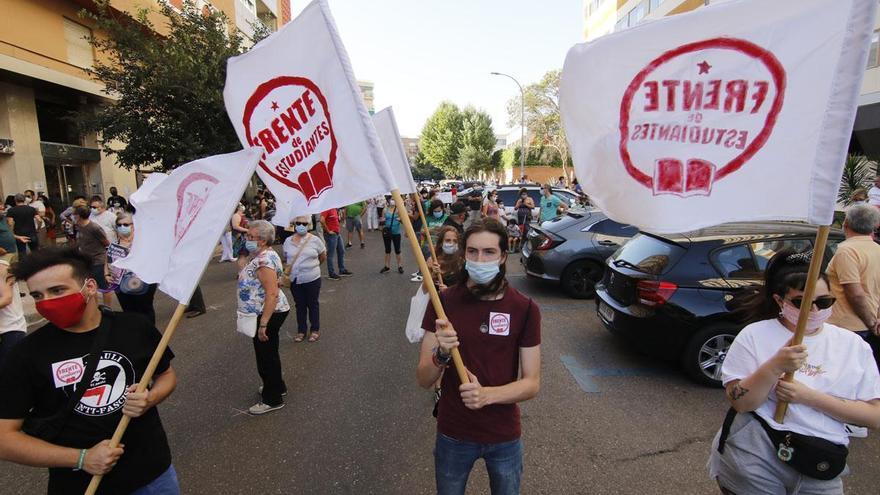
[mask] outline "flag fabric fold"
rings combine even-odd
[[[229,60],[224,96],[227,112],[243,145],[260,147],[264,151],[256,172],[276,198],[276,211],[273,223],[286,226],[294,215],[313,213],[348,204],[387,192],[395,186],[371,118],[364,104],[347,55],[325,0],[313,0],[295,19],[244,54]]]
[[[566,57],[560,88],[561,112],[578,178],[592,201],[614,219],[660,233],[679,232],[731,221],[796,220],[822,225],[831,224],[844,161],[849,143],[878,3],[874,0],[730,0],[680,15],[659,19],[573,47]]]
[[[392,107],[390,106],[373,115],[374,125],[392,174],[399,189],[402,194],[416,193],[417,188],[413,179],[410,165],[404,149]]]
[[[262,152],[260,148],[249,148],[238,152],[205,158],[182,165],[169,174],[153,173],[148,176],[141,187],[129,198],[136,211],[134,217],[135,235],[131,253],[125,258],[114,262],[114,266],[130,270],[146,283],[159,283],[159,289],[183,304],[188,303],[225,227],[229,222],[254,172]]]

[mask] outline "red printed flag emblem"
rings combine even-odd
[[[307,78],[282,76],[272,79],[259,86],[248,100],[244,110],[243,122],[248,145],[264,148],[264,153],[258,166],[281,183],[299,191],[309,203],[333,186],[333,171],[336,159],[337,145],[331,122],[327,101],[317,85]]]
[[[175,246],[179,244],[188,231],[207,201],[212,190],[220,182],[215,177],[201,172],[191,174],[182,180],[177,189],[177,208],[174,232],[175,238]]]
[[[786,86],[786,72],[772,53],[751,42],[728,38],[716,38],[680,46],[661,54],[635,76],[625,91],[620,108],[620,156],[628,174],[655,194],[672,194],[680,196],[711,195],[713,183],[736,172],[761,150],[772,133],[783,105]],[[748,74],[738,70],[748,66]]]

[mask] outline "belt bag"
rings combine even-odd
[[[786,431],[780,431],[773,428],[760,416],[753,412],[751,413],[765,431],[776,451],[777,458],[803,475],[820,480],[829,481],[840,475],[845,468],[848,451],[847,447],[830,441],[823,438]],[[718,448],[719,453],[723,453],[725,440],[737,412],[731,407],[725,420]]]

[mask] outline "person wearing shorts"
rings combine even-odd
[[[362,201],[360,202],[349,205],[345,208],[346,215],[347,242],[346,247],[348,248],[352,247],[353,233],[356,231],[359,237],[361,250],[365,247],[363,225],[362,219],[366,212],[366,202]]]
[[[401,245],[400,218],[397,205],[391,199],[385,212],[385,222],[382,231],[382,235],[385,249],[384,266],[380,271],[381,274],[390,271],[390,256],[392,244],[396,255],[397,267],[399,273],[404,273],[401,257]]]
[[[77,232],[76,243],[78,251],[91,259],[90,274],[95,280],[98,287],[98,291],[102,293],[102,301],[105,306],[111,306],[113,293],[105,277],[105,267],[107,259],[107,247],[111,244],[102,227],[90,220],[91,210],[85,206],[79,206],[74,211],[77,224]]]

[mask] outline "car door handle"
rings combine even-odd
[[[596,242],[600,245],[607,246],[616,246],[617,244],[616,242],[607,240],[600,240],[602,241],[598,241]]]

